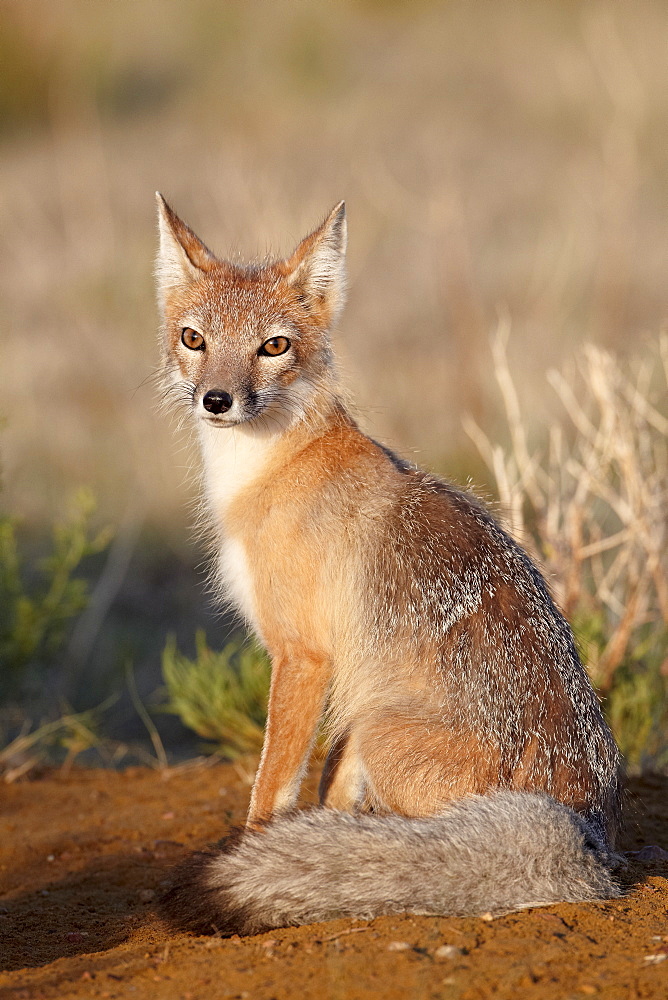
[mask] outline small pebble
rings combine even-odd
[[[402,941],[393,941],[388,944],[387,949],[389,951],[403,951],[410,950],[412,946],[408,942]]]
[[[627,855],[640,861],[659,861],[668,860],[668,851],[657,845],[648,845],[637,851],[627,852]]]
[[[48,863],[49,862],[53,862],[55,859],[55,855],[51,854],[49,854],[46,859]]]
[[[434,957],[438,959],[453,959],[463,954],[462,949],[452,945],[442,945],[434,952]]]
[[[147,903],[151,901],[155,898],[155,891],[151,889],[143,889],[139,891],[138,895],[141,902]]]

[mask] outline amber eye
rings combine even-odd
[[[259,349],[258,354],[262,355],[266,355],[274,357],[284,354],[289,348],[291,344],[289,339],[283,336],[279,336],[268,339]]]
[[[188,348],[192,350],[205,350],[205,344],[203,336],[198,332],[191,328],[183,328],[181,336],[182,343]]]

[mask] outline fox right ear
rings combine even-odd
[[[216,262],[216,258],[200,239],[193,232],[173,211],[159,192],[156,192],[158,212],[159,237],[160,241],[155,270],[160,302],[164,305],[166,295],[171,291],[188,285],[210,269]]]

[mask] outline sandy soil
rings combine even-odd
[[[498,998],[664,998],[668,997],[668,863],[633,861],[631,872],[638,886],[623,900],[584,905],[565,904],[490,920],[404,917],[380,918],[368,923],[342,920],[243,939],[200,938],[170,934],[153,913],[153,905],[168,868],[190,850],[220,837],[230,824],[243,821],[252,776],[242,766],[218,765],[164,773],[134,768],[122,773],[89,770],[53,773],[2,789],[0,935],[0,1000],[61,997],[148,998],[248,998],[252,1000],[331,998]],[[668,847],[668,779],[653,777],[630,781],[626,850],[653,843]]]

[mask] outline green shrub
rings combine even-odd
[[[205,739],[212,742],[216,750],[231,759],[248,752],[259,752],[262,746],[267,707],[270,673],[269,660],[262,650],[247,640],[233,639],[218,653],[208,647],[204,633],[199,631],[196,637],[196,657],[190,660],[178,651],[174,636],[169,638],[162,657],[162,673],[168,697],[164,710],[178,715],[184,724]]]
[[[81,490],[76,497],[72,514],[69,519],[53,528],[51,552],[41,563],[41,578],[37,583],[29,582],[25,560],[20,551],[17,538],[17,519],[0,513],[0,660],[2,667],[0,674],[0,696],[18,696],[30,669],[39,669],[61,650],[69,622],[86,607],[88,596],[87,582],[76,574],[83,559],[104,549],[110,541],[110,530],[91,533],[91,518],[96,505],[90,491]]]
[[[603,692],[603,708],[627,764],[631,770],[660,769],[668,764],[668,630],[658,622],[650,622],[636,629],[633,641],[611,675],[609,687]],[[572,624],[584,662],[595,666],[601,659],[609,642],[610,631],[602,613],[580,607],[573,617]]]

